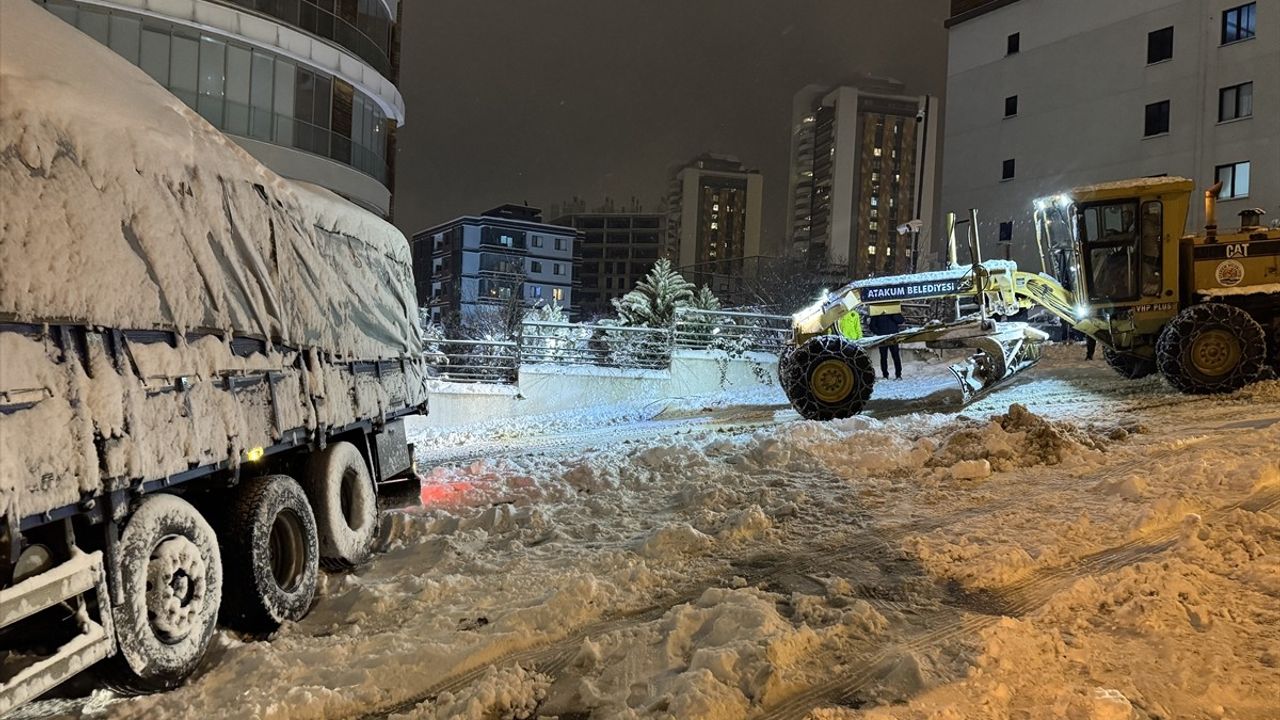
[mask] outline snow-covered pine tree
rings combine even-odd
[[[720,309],[721,305],[719,300],[708,286],[704,285],[698,289],[691,301],[691,306],[697,309],[702,310],[714,311]]]
[[[637,283],[635,288],[622,297],[612,301],[622,326],[669,327],[674,317],[677,308],[690,305],[694,299],[694,286],[672,267],[668,259],[663,258],[658,261],[645,279]]]

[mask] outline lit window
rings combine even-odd
[[[881,157],[882,155],[882,150],[880,147],[876,147],[873,151],[873,156],[876,157]]]
[[[715,230],[719,229],[719,225],[718,222],[712,222],[710,225],[710,229]]]
[[[718,212],[720,208],[719,204],[713,204],[712,209],[713,212]]]
[[[894,246],[890,245],[886,247],[886,256],[890,256],[891,257],[893,253],[893,247]]]
[[[877,247],[874,245],[869,245],[867,249],[868,250],[868,254],[872,256],[876,255],[877,251]]]
[[[552,295],[554,300],[558,302],[563,301],[564,296],[564,292],[562,288],[553,288]]]
[[[874,220],[870,220],[868,225],[869,229],[873,231],[878,230],[878,221]]]
[[[870,207],[874,208],[878,207],[878,196],[872,196],[870,199]],[[890,202],[892,202],[892,198],[891,200]]]

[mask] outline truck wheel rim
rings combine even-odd
[[[176,535],[163,537],[152,551],[147,568],[146,601],[148,620],[158,639],[167,644],[176,644],[185,639],[196,627],[202,614],[206,597],[206,572],[205,563],[198,547],[190,539]]]
[[[815,397],[822,402],[833,403],[844,400],[852,391],[854,383],[854,375],[852,370],[845,362],[835,359],[831,359],[820,362],[811,374],[811,384]]]
[[[1202,333],[1193,341],[1191,348],[1191,360],[1196,371],[1205,377],[1214,378],[1226,375],[1239,363],[1241,356],[1240,344],[1234,335],[1224,329],[1213,329]]]
[[[304,573],[304,560],[302,523],[297,513],[287,508],[277,514],[269,533],[268,547],[270,568],[277,585],[286,592],[293,592],[298,586]]]

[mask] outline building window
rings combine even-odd
[[[564,298],[564,292],[562,288],[553,288],[552,292],[553,300],[557,302],[562,302]]]
[[[1247,197],[1249,193],[1250,163],[1247,161],[1217,166],[1215,170],[1215,180],[1222,183],[1222,188],[1219,194],[1219,199],[1231,199]]]
[[[999,224],[999,242],[1004,243],[1012,243],[1013,224],[1012,221],[1006,221]]]
[[[560,275],[564,275],[564,266],[558,262],[553,265],[553,274],[558,276]]]
[[[1152,64],[1168,60],[1173,57],[1173,41],[1174,29],[1173,26],[1153,31],[1148,34],[1147,64]]]
[[[542,273],[542,263],[538,261],[532,261],[530,264],[530,271],[533,273]]]
[[[566,240],[563,238],[556,238],[555,243],[555,250],[561,251],[566,249]]]
[[[1020,33],[1013,33],[1007,37],[1007,55],[1012,55],[1020,52]]]
[[[1253,85],[1252,81],[1220,89],[1219,98],[1219,122],[1248,117],[1252,116]]]
[[[1002,180],[1009,180],[1015,177],[1015,159],[1005,159],[1002,164]]]
[[[1011,95],[1013,96],[1006,97],[1004,103],[1004,117],[1011,117],[1017,115],[1018,111],[1018,95]]]
[[[869,245],[867,249],[869,255],[875,256],[877,252],[877,247],[874,245]]]
[[[1168,133],[1170,125],[1170,101],[1166,100],[1146,105],[1145,111],[1144,136],[1148,137]]]
[[[1221,40],[1222,44],[1226,44],[1252,38],[1256,33],[1256,3],[1249,3],[1225,11],[1223,15]]]
[[[532,238],[532,246],[536,248],[542,248],[544,243],[543,237],[535,234]]]
[[[543,294],[543,287],[536,285],[531,286],[531,291],[530,296],[533,298],[541,298]]]

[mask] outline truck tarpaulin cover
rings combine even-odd
[[[291,182],[275,175],[137,68],[28,0],[0,0],[0,185],[3,189],[3,234],[0,238],[0,320],[35,323],[56,322],[127,329],[208,330],[252,336],[296,348],[316,348],[343,357],[370,360],[416,354],[420,349],[409,245],[393,226],[324,190]]]

